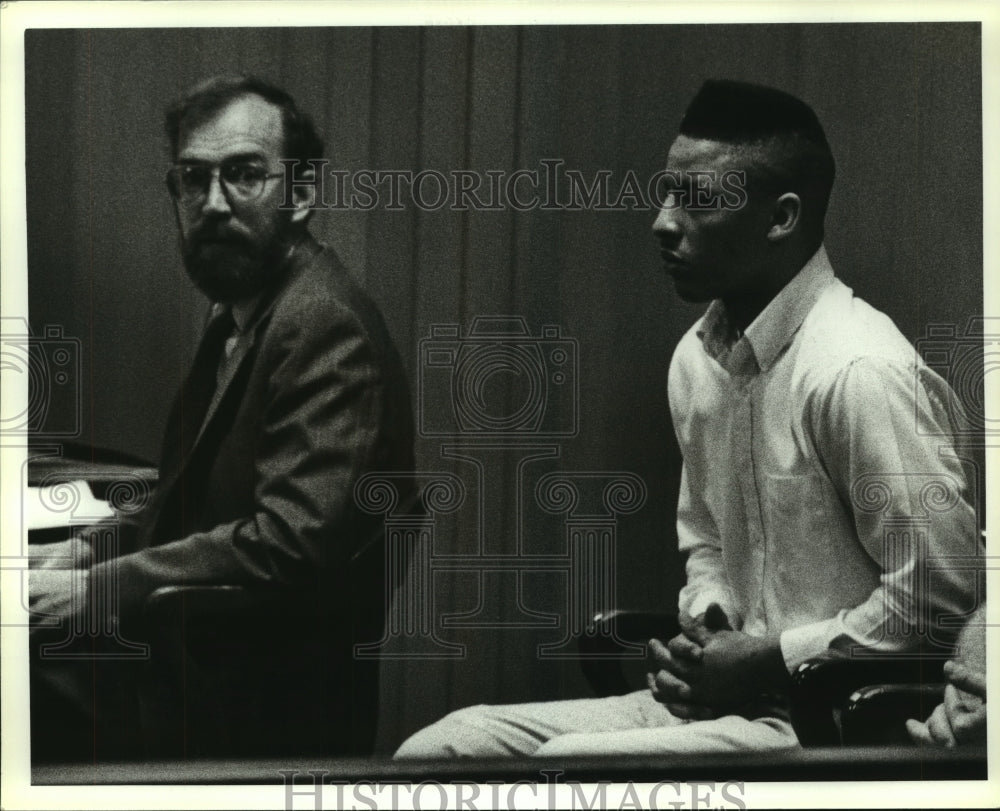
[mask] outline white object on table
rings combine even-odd
[[[84,479],[42,487],[26,487],[23,503],[23,513],[28,530],[45,529],[59,527],[78,526],[114,517],[115,513],[108,502],[95,498],[89,485]]]

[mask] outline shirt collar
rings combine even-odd
[[[235,326],[236,331],[240,334],[244,334],[252,325],[261,300],[261,294],[255,296],[230,303],[218,302],[213,303],[210,312],[210,319],[213,319],[228,311]]]
[[[716,300],[711,303],[697,332],[706,351],[732,374],[744,374],[768,370],[791,340],[822,291],[835,277],[824,246],[821,246],[812,257],[753,321],[742,336],[734,342],[735,331],[730,323],[722,300]]]
[[[237,301],[232,304],[231,310],[233,319],[240,334],[245,333],[251,324],[261,299],[260,295]]]

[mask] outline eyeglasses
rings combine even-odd
[[[235,161],[215,166],[207,164],[187,164],[177,165],[168,170],[166,177],[167,186],[172,196],[186,206],[200,205],[207,198],[212,179],[218,174],[221,186],[229,199],[247,202],[255,200],[261,195],[268,180],[283,177],[281,173],[268,173],[265,167],[258,164],[239,161]]]

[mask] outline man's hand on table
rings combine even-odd
[[[46,618],[57,617],[61,618],[73,616],[81,612],[87,587],[89,570],[59,569],[36,569],[29,571],[29,607],[32,612],[32,622],[39,622]]]
[[[737,706],[768,690],[786,686],[789,679],[777,639],[761,639],[732,629],[724,612],[717,604],[712,604],[703,615],[695,618],[682,614],[680,618],[682,633],[672,639],[665,645],[658,640],[649,640],[652,671],[647,674],[647,683],[656,699],[662,702],[676,717],[692,720],[703,720],[715,717],[727,707]]]
[[[64,541],[45,544],[29,544],[29,569],[80,569],[89,567],[92,559],[92,549],[88,544],[76,537]]]
[[[87,568],[92,558],[92,552],[89,545],[75,537],[61,542],[29,546],[29,607],[32,613],[32,623],[55,617],[68,617],[79,613],[82,609],[89,572]]]

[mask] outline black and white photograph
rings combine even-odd
[[[995,726],[987,711],[987,662],[996,669],[998,546],[988,530],[1000,432],[1000,314],[996,270],[999,9],[991,3],[840,9],[831,4],[3,2],[2,6],[2,575],[3,808],[517,808],[991,807],[998,795]]]

